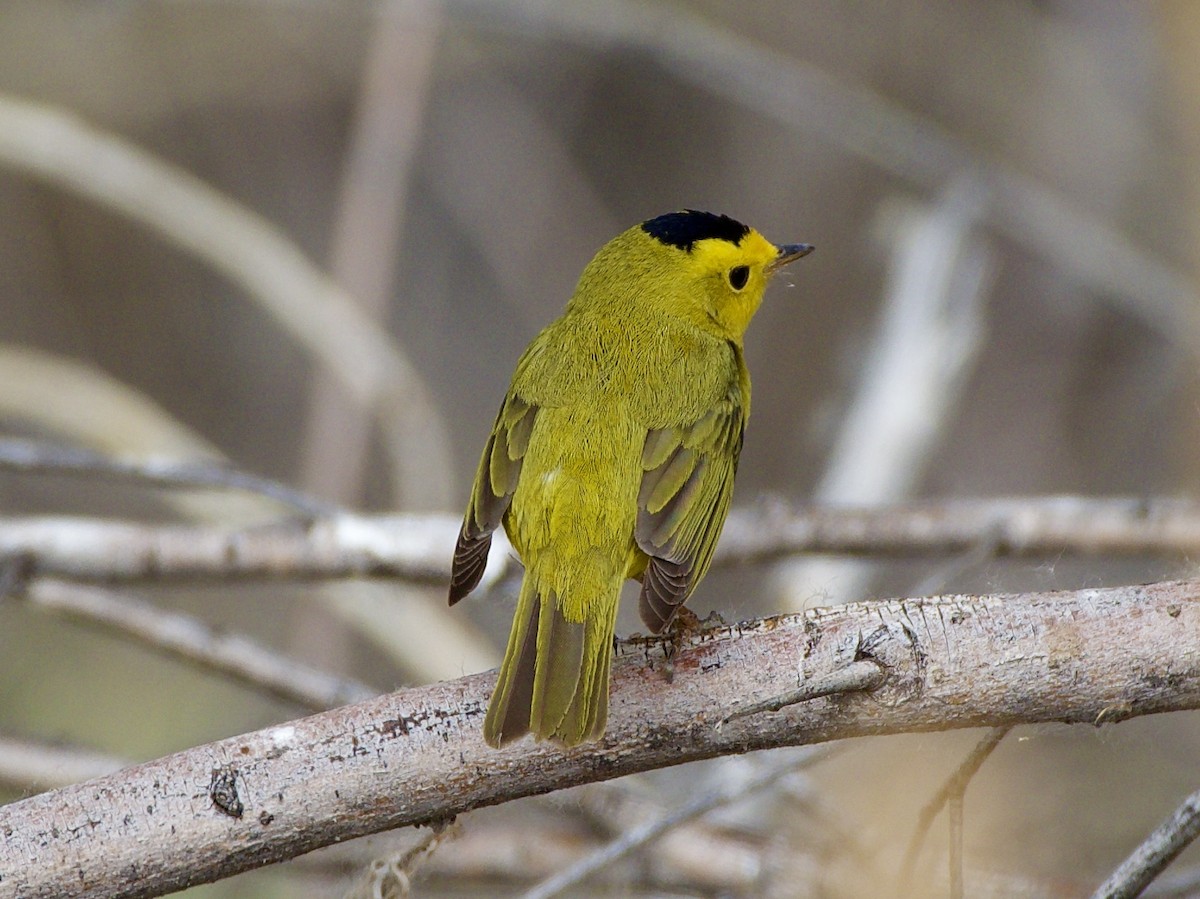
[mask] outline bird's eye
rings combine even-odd
[[[743,264],[732,268],[728,274],[728,279],[731,286],[735,291],[739,291],[745,287],[748,281],[749,275],[749,268]]]

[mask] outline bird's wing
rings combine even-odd
[[[651,430],[646,437],[642,457],[643,475],[639,495],[635,539],[640,549],[650,557],[642,582],[639,609],[643,622],[656,634],[666,627],[703,576],[709,564],[729,508],[735,472],[743,441],[745,410],[740,386],[734,383],[726,396],[710,412],[690,424]]]
[[[449,602],[451,606],[472,591],[478,584],[484,572],[493,532],[501,523],[517,485],[536,415],[536,407],[526,402],[514,392],[510,392],[503,402],[482,456],[475,478],[467,511],[458,538],[453,558]]]

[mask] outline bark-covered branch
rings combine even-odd
[[[522,742],[498,751],[485,747],[478,732],[493,675],[478,675],[398,693],[221,741],[0,808],[0,896],[151,896],[288,858],[330,843],[389,828],[442,820],[476,807],[712,756],[866,735],[1051,721],[1097,724],[1155,712],[1200,708],[1200,581],[1054,593],[945,597],[861,603],[704,631],[683,639],[664,672],[664,639],[635,639],[620,645],[614,666],[611,717],[604,741],[566,752],[553,745]],[[876,661],[888,676],[872,693],[824,697],[774,713],[735,718],[719,728],[715,724],[742,705],[795,690],[798,685],[864,659]]]
[[[361,515],[345,513],[309,521],[291,520],[234,529],[209,526],[161,525],[73,517],[0,518],[0,555],[28,556],[37,572],[89,580],[133,582],[187,579],[394,577],[429,583],[445,583],[461,517],[451,514]],[[726,525],[715,557],[715,564],[747,564],[802,553],[884,556],[951,555],[985,543],[998,556],[1037,556],[1050,554],[1187,556],[1200,553],[1200,503],[1190,499],[1058,497],[926,500],[885,507],[794,507],[779,501],[733,511]],[[510,569],[514,556],[499,533],[484,583],[492,583]]]

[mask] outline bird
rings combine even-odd
[[[479,585],[496,527],[503,526],[525,569],[507,646],[483,724],[484,741],[497,749],[528,734],[568,747],[601,739],[606,729],[614,633],[621,588],[626,579],[640,579],[639,613],[651,633],[664,632],[706,573],[727,514],[751,404],[751,382],[744,358],[743,337],[773,274],[814,249],[808,244],[777,245],[730,216],[688,209],[657,216],[624,231],[604,245],[585,268],[562,316],[541,331],[521,356],[482,453],[452,561],[449,601],[451,607]]]

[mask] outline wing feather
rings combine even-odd
[[[745,411],[740,384],[732,385],[727,395],[710,411],[690,425],[650,430],[642,452],[643,477],[639,494],[635,539],[640,549],[650,557],[642,579],[640,611],[644,623],[655,633],[665,628],[705,574],[730,505],[734,477],[743,441]]]
[[[538,409],[511,392],[503,402],[481,458],[468,507],[457,541],[452,564],[449,604],[453,605],[471,592],[478,584],[484,572],[494,530],[501,524],[517,486]]]

